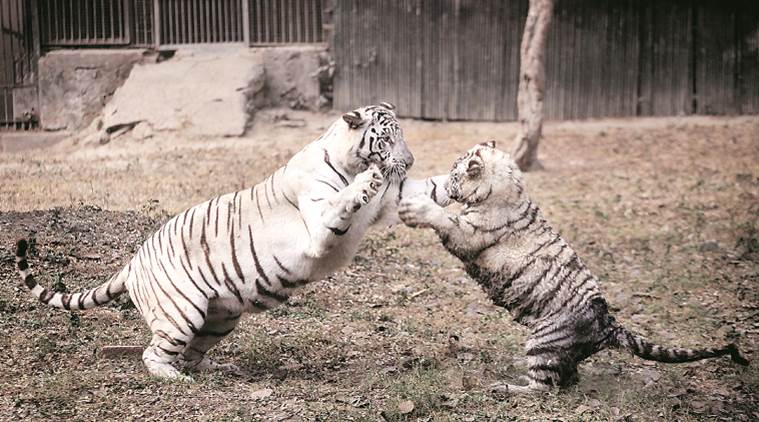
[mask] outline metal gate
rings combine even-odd
[[[30,129],[37,126],[37,120],[38,100],[36,82],[38,50],[34,35],[38,28],[32,17],[37,3],[33,0],[0,0],[0,129]]]
[[[253,46],[324,42],[323,13],[325,0],[37,0],[39,7],[39,22],[41,26],[41,44],[43,48],[100,47],[142,47],[171,48],[193,44],[234,43]]]

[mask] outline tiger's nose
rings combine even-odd
[[[407,169],[410,169],[413,165],[415,160],[413,155],[410,153],[405,156],[404,158],[404,162]]]

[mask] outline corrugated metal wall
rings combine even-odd
[[[756,0],[557,0],[546,55],[546,114],[549,119],[571,119],[612,116],[759,113],[759,15]],[[527,8],[527,0],[383,0],[371,1],[337,0],[334,15],[335,28],[333,46],[337,66],[335,80],[335,108],[345,109],[382,100],[394,102],[403,116],[434,119],[469,120],[515,120],[519,65],[519,46]]]

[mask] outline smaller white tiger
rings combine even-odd
[[[243,312],[260,312],[273,308],[286,300],[293,290],[309,282],[324,278],[351,261],[366,230],[372,223],[397,221],[397,204],[403,194],[426,194],[442,205],[449,199],[438,186],[446,176],[417,181],[405,179],[414,159],[406,144],[391,104],[382,103],[352,111],[333,123],[323,135],[296,154],[282,167],[253,188],[220,196],[179,213],[148,238],[127,265],[104,284],[81,293],[66,294],[50,291],[37,284],[28,266],[26,239],[18,241],[16,251],[18,269],[25,284],[41,302],[63,309],[88,309],[108,302],[127,291],[153,333],[151,344],[143,353],[143,360],[150,373],[159,377],[189,380],[173,364],[190,370],[221,369],[238,372],[235,366],[217,364],[206,356],[207,351],[234,330]]]
[[[697,349],[670,348],[654,344],[623,327],[609,312],[596,278],[572,248],[544,218],[537,204],[531,200],[525,189],[522,174],[511,158],[495,148],[494,141],[475,146],[456,160],[444,185],[448,196],[465,207],[459,214],[449,212],[423,195],[404,198],[398,211],[406,225],[431,227],[436,231],[444,247],[463,262],[467,271],[484,289],[495,304],[507,308],[515,320],[532,331],[525,346],[529,369],[525,385],[500,385],[512,392],[526,393],[574,383],[577,379],[577,365],[586,358],[606,348],[616,348],[628,351],[644,359],[671,363],[686,362],[729,355],[736,364],[748,365],[748,360],[741,355],[736,345],[729,344],[719,348]]]

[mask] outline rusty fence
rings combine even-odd
[[[323,0],[39,0],[39,19],[41,27],[41,45],[46,48],[66,47],[115,46],[151,47],[166,48],[191,44],[236,43],[251,46],[323,42]]]
[[[250,44],[255,45],[301,43],[315,43],[324,41],[322,26],[322,16],[323,4],[322,0],[255,0],[250,3],[250,19],[251,25]]]
[[[204,44],[209,43],[242,43],[245,38],[243,24],[244,10],[247,2],[243,0],[163,0],[157,2],[156,34],[161,34],[156,42],[160,45]]]
[[[32,16],[31,9],[34,5],[33,1],[26,0],[1,0],[0,5],[0,129],[30,129],[36,127],[36,121],[34,117],[36,106],[36,73],[37,59],[33,41],[36,28],[30,16]]]
[[[39,0],[41,36],[43,45],[48,46],[87,46],[126,45],[131,43],[131,28],[129,7],[132,2],[127,0]]]

